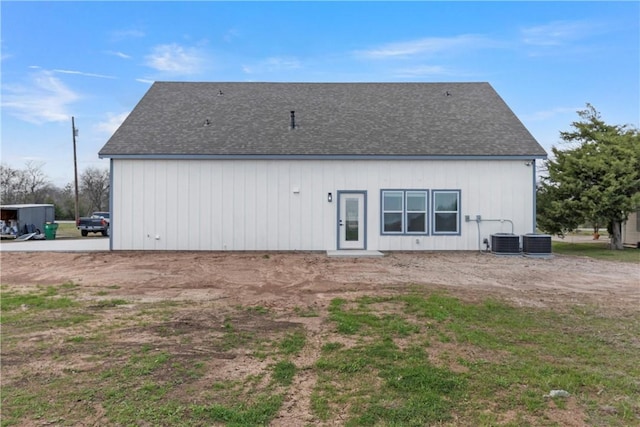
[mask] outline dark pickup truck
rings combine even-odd
[[[110,231],[110,212],[95,212],[89,217],[80,217],[77,223],[77,227],[81,232],[81,236],[86,236],[90,233],[100,233],[104,236],[108,236]]]

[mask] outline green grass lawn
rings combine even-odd
[[[107,295],[117,284],[100,293],[99,301],[78,297],[79,285],[68,283],[21,293],[2,286],[1,310],[2,336],[2,425],[82,425],[263,426],[274,420],[286,401],[298,392],[295,379],[303,374],[310,386],[308,425],[385,426],[471,425],[476,426],[560,426],[566,418],[596,426],[640,426],[639,384],[640,313],[621,313],[586,305],[564,306],[559,309],[519,307],[492,298],[469,304],[448,294],[410,285],[396,289],[392,295],[334,298],[324,310],[313,309],[321,319],[322,330],[312,334],[295,320],[301,312],[311,312],[310,306],[275,312],[263,307],[224,306],[224,302],[162,301],[133,303]],[[569,398],[545,397],[555,388],[569,391]]]
[[[56,238],[81,238],[81,233],[77,228],[74,222],[58,222],[58,228],[56,231]]]
[[[633,248],[626,248],[622,251],[614,250],[610,250],[608,242],[598,242],[576,243],[552,241],[552,249],[553,253],[565,255],[584,256],[603,260],[627,262],[640,263],[640,250]]]

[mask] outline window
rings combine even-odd
[[[460,234],[460,190],[433,190],[433,234]]]
[[[428,191],[424,190],[382,190],[382,234],[427,234],[427,209]]]

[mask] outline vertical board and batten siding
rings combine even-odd
[[[480,160],[403,161],[275,160],[147,160],[113,159],[112,226],[112,249],[117,250],[331,250],[337,248],[337,191],[365,191],[367,195],[367,250],[475,250],[479,248],[477,222],[464,222],[464,215],[481,215],[483,219],[512,220],[515,234],[533,233],[533,182],[532,167],[519,160],[484,161]],[[380,193],[382,189],[425,189],[430,191],[428,208],[431,213],[431,189],[461,190],[460,235],[395,236],[381,235]],[[481,238],[489,238],[490,234],[511,231],[510,222],[484,222],[480,224]],[[326,196],[331,191],[334,201],[329,203]],[[430,230],[432,218],[429,214],[428,225]]]

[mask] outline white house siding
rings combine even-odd
[[[293,160],[146,160],[112,159],[112,249],[120,250],[329,250],[337,248],[337,209],[338,191],[358,190],[367,192],[367,250],[475,250],[480,248],[476,221],[465,222],[464,215],[481,215],[481,240],[494,233],[511,231],[510,220],[514,225],[514,234],[525,234],[533,231],[533,168],[521,160],[431,160],[427,161],[409,160],[385,161]],[[461,191],[461,234],[452,236],[381,236],[380,189],[448,189]],[[326,201],[329,191],[333,196],[333,202]],[[483,219],[508,220],[489,222]]]

